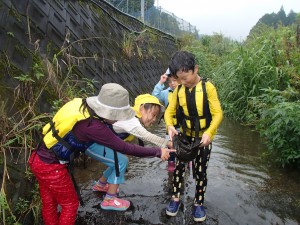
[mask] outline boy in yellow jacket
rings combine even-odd
[[[195,221],[205,221],[206,215],[203,204],[207,183],[207,168],[211,151],[211,143],[222,120],[223,115],[220,103],[218,98],[216,89],[213,84],[205,79],[202,79],[198,74],[199,68],[196,63],[194,54],[184,51],[178,51],[173,55],[169,66],[171,73],[176,75],[181,80],[181,84],[175,89],[171,100],[164,116],[170,138],[174,141],[174,145],[176,149],[177,160],[173,178],[172,198],[166,210],[166,214],[170,216],[176,216],[180,205],[180,191],[183,186],[185,169],[185,163],[192,159],[193,162],[193,174],[196,181],[196,189],[195,193],[193,215]],[[180,133],[175,129],[173,121],[175,115],[180,125]]]

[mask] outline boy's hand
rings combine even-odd
[[[164,84],[168,78],[169,77],[165,74],[163,74],[163,76],[162,74],[159,82],[160,84]]]
[[[176,152],[176,150],[174,149],[170,149],[162,148],[161,151],[161,159],[164,161],[168,160],[170,156],[169,153],[172,152]]]
[[[174,135],[178,135],[178,131],[176,130],[174,126],[168,126],[168,134],[171,141],[173,141],[173,139]]]
[[[171,149],[173,148],[173,142],[172,141],[168,141],[167,146],[170,150]]]
[[[211,142],[210,136],[209,135],[204,133],[202,136],[201,142],[200,143],[200,147],[204,147],[209,145]]]

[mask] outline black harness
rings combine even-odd
[[[179,135],[174,137],[174,147],[176,150],[176,154],[179,159],[184,162],[187,162],[192,160],[196,157],[198,148],[199,144],[200,146],[200,141],[199,134],[201,130],[204,130],[209,127],[212,118],[210,113],[208,100],[206,88],[206,83],[207,79],[201,79],[202,84],[203,96],[203,115],[199,117],[196,105],[196,100],[195,93],[196,87],[193,88],[191,92],[186,88],[185,91],[188,113],[189,111],[189,115],[185,115],[182,106],[179,105],[179,99],[178,95],[180,88],[183,86],[181,85],[178,86],[177,99],[179,107],[177,109],[176,113],[177,123],[181,125],[183,131]],[[186,133],[187,125],[186,121],[189,120],[191,125],[191,133],[195,131],[195,138],[187,137]],[[200,122],[201,118],[206,120],[206,125],[202,128]]]
[[[199,138],[199,132],[208,128],[210,125],[212,118],[209,107],[208,99],[207,95],[206,86],[207,79],[205,78],[201,78],[203,94],[203,115],[199,117],[196,105],[195,91],[196,87],[193,88],[191,92],[186,88],[185,90],[187,106],[189,114],[190,115],[185,115],[182,106],[179,105],[179,106],[176,113],[177,123],[178,123],[182,126],[183,134],[185,137],[186,135],[186,130],[187,126],[186,121],[189,120],[191,125],[191,132],[195,130],[195,139]],[[204,127],[200,127],[200,122],[201,118],[206,120],[206,124]],[[178,103],[179,103],[179,99],[178,95],[179,91],[182,86],[183,85],[179,85],[178,87],[177,98]]]

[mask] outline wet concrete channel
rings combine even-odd
[[[261,154],[267,148],[262,143],[259,135],[248,127],[243,126],[236,122],[226,119],[222,123],[213,143],[213,148],[208,168],[208,184],[204,204],[207,215],[206,221],[201,224],[216,225],[214,224],[235,225],[247,224],[251,225],[272,224],[282,224],[293,225],[300,224],[300,180],[299,171],[287,171],[269,164],[261,159]],[[131,206],[126,212],[106,211],[101,209],[100,204],[103,194],[91,191],[93,181],[97,179],[105,168],[102,164],[94,161],[88,161],[86,169],[76,166],[75,175],[80,188],[85,205],[79,207],[76,225],[111,225],[124,224],[128,225],[147,224],[156,225],[165,224],[174,225],[199,224],[193,221],[192,210],[192,204],[195,188],[191,171],[186,173],[186,183],[182,197],[183,204],[176,217],[168,217],[164,211],[169,201],[171,193],[172,174],[167,171],[167,163],[157,158],[145,158],[129,157],[130,159],[125,183],[120,186],[120,197],[131,201]],[[163,137],[165,132],[163,124],[153,127],[152,131]]]

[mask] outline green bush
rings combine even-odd
[[[295,102],[285,102],[279,103],[272,107],[263,111],[261,116],[260,123],[256,126],[260,131],[261,135],[266,138],[266,142],[270,151],[276,153],[278,156],[278,160],[282,165],[283,167],[287,165],[295,165],[300,166],[300,105],[300,101]]]

